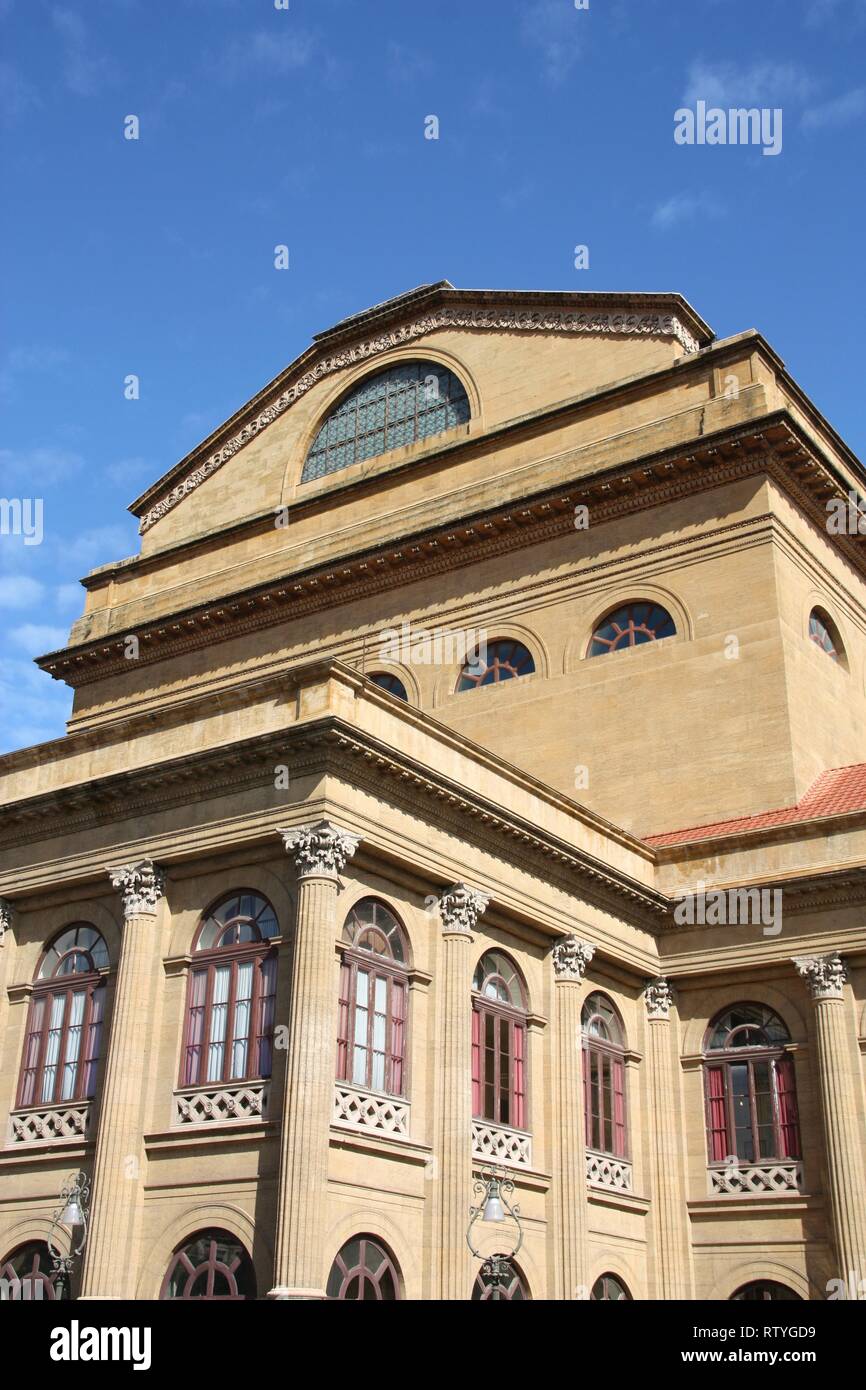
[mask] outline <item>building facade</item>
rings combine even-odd
[[[39,664],[75,689],[65,737],[0,758],[0,1276],[51,1298],[822,1298],[866,1293],[866,598],[862,534],[827,522],[866,487],[861,467],[756,331],[720,340],[680,296],[468,292],[442,281],[340,322],[132,506],[141,521],[141,554],[94,570],[67,646]],[[500,1287],[486,1280],[466,1238],[478,1175],[492,1167],[514,1186],[522,1239]],[[53,1276],[48,1241],[65,1248],[52,1219],[64,1177],[80,1168],[91,1185],[88,1238],[67,1282]],[[475,1224],[480,1254],[514,1254],[517,1226]]]

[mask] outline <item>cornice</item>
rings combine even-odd
[[[239,592],[230,598],[215,599],[135,628],[140,645],[136,668],[281,623],[405,583],[409,583],[571,533],[575,505],[589,506],[595,524],[765,472],[820,526],[826,521],[825,499],[832,495],[846,495],[842,479],[835,476],[785,410],[763,419],[698,439],[686,448],[679,446],[505,506],[470,515],[461,523],[432,528],[401,542],[393,542]],[[40,656],[37,665],[75,688],[129,670],[124,633]],[[866,537],[834,537],[855,568],[866,573]]]
[[[217,448],[201,456],[172,486],[143,495],[152,502],[142,514],[139,529],[144,534],[320,381],[338,371],[378,356],[441,329],[453,328],[472,331],[527,332],[655,336],[676,339],[688,354],[699,352],[702,344],[679,314],[652,312],[632,313],[602,309],[489,307],[451,302],[369,337],[355,340],[305,370],[299,370],[309,357],[307,353],[277,381],[277,386],[265,404],[259,396],[230,422]],[[438,292],[450,298],[460,298],[460,292],[447,289]],[[166,481],[174,479],[174,470]]]

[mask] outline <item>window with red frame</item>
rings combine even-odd
[[[194,964],[190,971],[181,1076],[182,1087],[270,1077],[271,1070],[278,953],[272,940],[280,933],[275,911],[263,896],[242,890],[220,900],[204,917],[197,935]]]
[[[47,1243],[34,1241],[19,1247],[0,1263],[0,1288],[5,1280],[5,1291],[2,1296],[15,1301],[55,1300],[59,1301],[69,1299],[70,1295],[67,1281],[62,1272],[56,1269]]]
[[[105,996],[104,975],[109,963],[108,950],[100,933],[89,923],[74,923],[59,934],[43,956],[32,989],[17,1100],[19,1108],[90,1099],[95,1093],[97,1067],[100,1055]]]
[[[360,900],[348,915],[341,935],[345,944],[341,966],[337,1050],[337,1080],[399,1097],[405,1094],[405,1067],[408,987],[406,938],[399,920],[386,905],[373,897]]]
[[[520,642],[510,639],[497,639],[479,648],[463,667],[457,685],[457,693],[530,674],[535,671],[534,661],[528,649]]]
[[[586,999],[582,1012],[584,1106],[586,1141],[587,1147],[595,1151],[622,1158],[627,1156],[625,1077],[625,1040],[621,1022],[615,1009],[603,994],[594,993]]]
[[[529,1301],[529,1292],[520,1272],[511,1260],[509,1272],[504,1282],[494,1283],[480,1271],[476,1277],[471,1295],[472,1301]]]
[[[382,1244],[368,1236],[357,1236],[343,1246],[334,1260],[327,1283],[326,1296],[328,1300],[353,1301],[398,1301],[400,1297],[400,1278],[396,1263]]]
[[[672,616],[660,605],[649,602],[637,602],[620,607],[607,614],[596,627],[593,633],[587,656],[593,657],[626,647],[632,647],[675,635],[676,629]]]
[[[476,1118],[523,1130],[527,1122],[526,1071],[526,1026],[527,1004],[525,987],[518,971],[507,955],[498,951],[489,951],[479,961],[473,980],[472,1047],[472,1076],[473,1114]]]
[[[786,1025],[772,1010],[759,1004],[743,1003],[726,1010],[708,1030],[704,1051],[704,1064],[708,1154],[711,1162],[724,1162],[734,1157],[747,1163],[800,1156],[800,1140],[793,1058],[785,1048],[791,1039]]]
[[[252,1262],[244,1246],[230,1233],[221,1229],[203,1230],[187,1239],[175,1253],[165,1277],[160,1295],[161,1300],[181,1299],[186,1300],[237,1301],[256,1298],[256,1283]]]

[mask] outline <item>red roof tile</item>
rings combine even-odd
[[[866,762],[825,771],[815,781],[796,805],[752,815],[642,837],[648,845],[658,847],[684,843],[807,821],[818,818],[866,809]]]

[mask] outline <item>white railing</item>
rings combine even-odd
[[[712,1166],[708,1169],[709,1189],[711,1195],[728,1194],[762,1195],[769,1193],[796,1193],[802,1191],[803,1177],[802,1163],[795,1161],[767,1161],[755,1164],[747,1164],[731,1159],[723,1165]]]
[[[73,1104],[65,1104],[13,1111],[10,1117],[10,1139],[13,1144],[39,1143],[65,1139],[86,1138],[89,1129],[91,1104],[88,1100]]]
[[[374,1093],[363,1091],[339,1083],[335,1086],[332,1119],[332,1124],[388,1135],[407,1136],[409,1132],[410,1106],[406,1101]]]
[[[587,1149],[586,1154],[586,1179],[590,1185],[618,1191],[629,1192],[633,1190],[632,1166],[629,1161]]]
[[[253,1080],[226,1086],[185,1088],[174,1093],[173,1126],[182,1126],[266,1119],[270,1084],[267,1080]]]
[[[531,1147],[531,1135],[526,1132],[494,1125],[479,1121],[472,1121],[472,1157],[491,1163],[522,1167],[531,1167],[532,1158]]]

